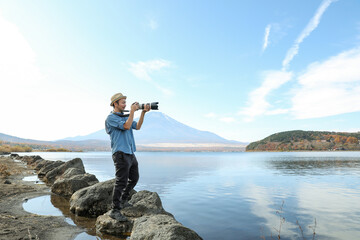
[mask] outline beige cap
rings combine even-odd
[[[113,106],[114,102],[115,102],[121,99],[126,99],[126,96],[122,96],[124,95],[121,93],[117,93],[115,94],[111,97],[111,101],[110,106]]]

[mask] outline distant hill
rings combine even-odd
[[[319,151],[342,150],[360,150],[359,139],[360,141],[360,132],[354,133],[338,132],[316,131],[309,131],[295,130],[293,131],[289,131],[277,133],[271,135],[259,141],[253,142],[246,147],[246,151],[306,151]]]
[[[144,122],[140,131],[134,131],[135,138],[137,144],[171,143],[187,143],[198,144],[202,143],[215,144],[240,144],[245,145],[248,143],[244,143],[225,139],[213,133],[206,131],[201,131],[181,123],[161,112],[152,111],[146,114]],[[75,141],[93,139],[109,141],[109,135],[105,133],[105,129],[103,129],[84,136],[80,136],[62,139],[63,140],[68,140]],[[139,119],[135,119],[136,121]]]
[[[13,145],[20,144],[23,146],[28,146],[35,150],[43,150],[55,148],[64,148],[73,151],[110,151],[109,141],[93,140],[71,141],[66,140],[54,141],[45,141],[29,139],[25,139],[5,134],[0,133],[0,142],[7,144]]]

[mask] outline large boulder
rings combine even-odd
[[[112,193],[115,181],[114,179],[98,183],[94,185],[81,189],[77,191],[71,196],[70,201],[70,210],[75,214],[79,216],[96,217],[103,214],[111,209],[112,199]]]
[[[66,164],[62,161],[58,160],[59,161],[52,161],[52,162],[47,164],[40,169],[38,173],[38,175],[40,178],[44,177],[47,173],[55,168],[64,164]]]
[[[62,164],[47,172],[44,178],[43,179],[44,182],[52,184],[53,183],[54,183],[57,178],[58,177],[62,175],[67,169],[72,168],[77,168],[84,172],[85,174],[85,169],[82,160],[79,158],[75,158]]]
[[[48,165],[54,162],[55,161],[45,160],[41,160],[37,162],[35,162],[37,163],[33,165],[35,165],[34,168],[36,171],[40,171],[39,170],[47,165]]]
[[[80,168],[70,168],[68,169],[59,177],[63,179],[72,177],[73,176],[84,174],[84,171],[79,169]]]
[[[97,232],[100,232],[104,234],[114,235],[120,237],[127,233],[132,231],[133,221],[137,218],[145,215],[160,214],[169,215],[170,217],[174,217],[165,211],[162,206],[161,200],[157,193],[144,190],[133,194],[129,203],[133,206],[126,207],[120,212],[130,220],[125,222],[120,222],[113,219],[109,217],[109,211],[105,214],[98,217],[96,222],[96,226]]]
[[[133,206],[125,208],[121,210],[122,214],[123,214],[128,217],[140,217],[144,215],[157,214],[169,214],[163,208],[161,200],[159,196],[156,192],[152,192],[145,190],[138,192],[132,196],[130,201],[128,202]]]
[[[73,176],[69,178],[64,178],[56,180],[54,184],[52,185],[51,190],[52,192],[65,197],[70,197],[72,194],[80,189],[93,185],[99,182],[95,175],[86,173],[87,174],[77,175]]]
[[[197,233],[190,229],[185,227],[174,219],[174,217],[167,215],[160,214],[156,215],[149,215],[138,218],[134,221],[134,224],[130,240],[200,240],[202,239]]]
[[[133,226],[133,221],[127,221],[121,222],[114,219],[109,216],[111,210],[109,211],[103,215],[99,216],[96,221],[96,231],[99,235],[103,234],[107,234],[119,237],[124,239],[131,233]]]

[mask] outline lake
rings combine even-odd
[[[140,178],[136,191],[143,190],[156,191],[160,196],[165,210],[174,214],[175,218],[184,225],[194,230],[205,239],[215,240],[224,239],[276,239],[280,229],[281,239],[312,239],[314,230],[316,239],[360,239],[360,152],[302,152],[280,153],[199,153],[171,152],[136,152],[139,164]],[[79,157],[83,160],[86,172],[95,174],[100,182],[114,178],[114,168],[110,152],[87,152],[85,153],[29,153],[25,155],[39,155],[48,160],[68,160]]]

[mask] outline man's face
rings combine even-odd
[[[120,99],[118,102],[118,104],[115,103],[115,108],[116,106],[117,110],[122,111],[124,111],[126,107],[126,99]]]

